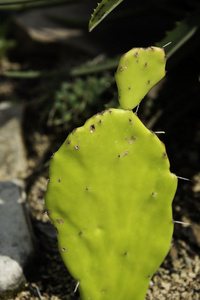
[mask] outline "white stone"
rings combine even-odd
[[[14,260],[7,256],[0,256],[0,295],[3,294],[9,294],[14,290],[16,289],[25,282],[25,280],[22,268],[21,267],[18,262]]]
[[[29,228],[28,217],[26,214],[26,209],[24,199],[24,192],[23,187],[16,182],[10,181],[0,182],[0,253],[0,298],[5,293],[7,293],[11,290],[17,290],[21,285],[24,281],[23,267],[25,266],[33,251],[33,245]]]

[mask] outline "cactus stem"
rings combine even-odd
[[[79,286],[80,282],[80,280],[78,280],[74,289],[74,292],[75,294]]]
[[[166,60],[164,56],[164,50],[160,48],[153,47],[149,47],[145,49],[141,48],[134,48],[129,51],[126,55],[122,57],[120,61],[119,66],[115,75],[118,89],[118,93],[120,97],[119,100],[120,104],[123,109],[133,109],[144,97],[149,90],[154,85],[164,77],[165,73],[164,69],[165,69]],[[134,94],[130,93],[128,94],[127,89],[130,85],[131,79],[135,75],[134,88]],[[149,70],[149,65],[151,67]],[[139,82],[139,84],[136,83]]]
[[[76,291],[81,281],[80,294],[82,300],[94,300],[114,299],[121,300],[144,299],[150,279],[147,278],[148,274],[153,275],[157,268],[168,252],[174,226],[171,208],[171,203],[177,184],[177,177],[170,173],[165,147],[155,134],[144,126],[132,110],[132,106],[125,109],[109,109],[90,118],[85,124],[69,135],[66,141],[55,154],[55,158],[51,161],[50,172],[51,181],[45,198],[47,210],[52,210],[51,219],[58,230],[58,245],[63,259],[67,266],[69,271],[76,280],[74,287],[77,283]],[[118,289],[116,283],[120,282],[121,276],[125,276],[122,281],[123,293]],[[129,85],[135,93],[135,88],[129,83],[125,87],[126,91]],[[152,77],[146,77],[143,84],[147,85],[147,80]],[[148,251],[142,251],[148,243]],[[149,254],[151,263],[146,263]],[[62,183],[58,183],[59,178],[63,179]],[[144,71],[144,59],[141,66]],[[132,234],[132,227],[134,231],[139,234]],[[108,274],[108,281],[103,275]],[[148,68],[153,68],[150,62]],[[108,256],[109,250],[113,255]],[[133,57],[135,65],[137,59]],[[66,144],[71,139],[70,145]],[[131,96],[132,92],[126,92]],[[102,125],[98,124],[101,119]],[[95,131],[93,135],[91,129]]]

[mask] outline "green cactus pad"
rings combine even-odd
[[[141,101],[150,89],[159,81],[165,76],[165,71],[166,59],[165,54],[163,48],[153,47],[145,48],[134,48],[132,49],[122,56],[115,76],[118,89],[119,99],[120,106],[124,109],[132,109],[136,107]]]
[[[173,224],[171,204],[177,187],[177,177],[169,172],[169,163],[164,145],[157,136],[146,128],[132,111],[110,109],[94,116],[87,121],[85,125],[73,131],[53,157],[50,164],[50,178],[45,199],[47,211],[57,230],[59,247],[63,259],[71,275],[80,282],[79,289],[82,300],[144,300],[151,277],[162,262],[169,250],[173,229]]]

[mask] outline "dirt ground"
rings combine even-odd
[[[200,105],[199,60],[198,51],[191,54],[191,58],[175,66],[172,71],[168,72],[165,80],[149,93],[140,106],[138,114],[141,119],[148,128],[155,131],[164,130],[165,134],[160,137],[165,144],[171,164],[171,171],[184,179],[179,179],[178,189],[173,204],[173,212],[174,220],[179,222],[174,224],[174,233],[170,251],[163,263],[151,280],[146,300],[182,299],[193,300],[200,300]],[[23,132],[27,150],[28,170],[24,177],[26,182],[28,213],[31,219],[35,241],[35,255],[32,262],[27,267],[25,271],[27,281],[23,291],[19,292],[13,299],[18,300],[68,300],[79,299],[78,291],[74,292],[77,283],[71,277],[63,263],[57,248],[57,240],[55,231],[45,211],[44,198],[48,176],[48,165],[50,157],[58,148],[76,123],[70,124],[67,130],[48,128],[42,116],[43,112],[36,98],[48,89],[47,79],[44,83],[41,79],[12,79],[4,77],[1,82],[0,94],[5,99],[16,98],[21,100],[24,106],[24,115]],[[45,57],[44,62],[46,68],[50,62]],[[26,60],[24,68],[30,67]],[[33,57],[32,66],[35,62]],[[179,221],[187,224],[180,224]],[[103,108],[105,103],[101,103]]]

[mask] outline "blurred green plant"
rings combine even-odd
[[[162,47],[171,42],[171,44],[167,46],[165,50],[166,56],[169,60],[168,65],[168,70],[173,67],[182,60],[189,54],[200,46],[200,9],[197,10],[188,14],[186,18],[176,23],[174,28],[167,32],[163,38],[154,45]],[[3,75],[11,77],[32,78],[44,76],[47,77],[53,77],[57,73],[61,72],[70,76],[78,76],[97,73],[108,70],[115,69],[118,64],[119,57],[115,57],[113,58],[109,58],[98,64],[87,64],[73,68],[69,70],[63,70],[43,71],[36,70],[32,71],[4,71]]]
[[[106,105],[105,97],[102,103],[102,95],[107,92],[110,93],[108,86],[113,83],[108,71],[113,70],[117,67],[120,54],[106,59],[98,63],[84,63],[64,69],[63,68],[48,70],[33,70],[22,68],[16,71],[4,70],[0,74],[9,77],[20,78],[47,78],[52,82],[56,79],[57,83],[52,85],[48,91],[42,96],[36,105],[37,99],[32,105],[38,107],[44,104],[44,114],[43,118],[48,121],[48,126],[63,126],[66,128],[71,121],[72,113],[76,121],[89,118],[94,111],[101,110],[104,106],[107,108],[111,107],[116,107],[116,95],[107,97],[112,101]],[[167,20],[174,24],[167,34],[163,31],[161,40],[154,44],[160,48],[169,42],[172,43],[165,48],[165,52],[168,59],[168,71],[194,52],[200,45],[200,8],[194,9],[187,13],[180,5],[178,1],[163,0],[155,5],[155,1],[151,0],[147,2],[141,1],[128,9],[129,4],[127,0],[127,7],[108,16],[110,20],[121,24],[124,19],[134,20],[140,18],[147,17],[153,13],[158,13],[161,17],[165,16]],[[27,9],[33,9],[37,7],[43,7],[75,3],[81,3],[85,5],[90,2],[96,3],[90,0],[10,0],[0,0],[0,7],[1,13],[7,10],[11,10],[15,11]],[[90,21],[90,30],[96,26],[118,5],[123,1],[119,0],[113,0],[111,1],[103,0],[97,7]],[[67,16],[59,17],[53,16],[47,16],[67,27],[78,27],[83,28],[84,18],[82,19]],[[5,34],[6,30],[3,25],[0,29],[0,58],[3,57],[11,45]],[[62,77],[66,77],[66,81],[64,83]],[[98,81],[98,87],[96,88]],[[174,21],[179,20],[179,22]]]
[[[113,14],[108,18],[113,21],[117,16],[118,22],[123,22],[123,19],[133,19],[150,15],[153,13],[157,13],[161,16],[167,16],[167,19],[172,21],[173,17],[174,27],[166,34],[164,31],[161,40],[154,44],[160,48],[169,42],[171,43],[165,50],[167,58],[175,57],[172,63],[168,62],[168,68],[183,59],[190,53],[199,46],[200,42],[199,34],[200,30],[200,9],[197,5],[197,9],[191,10],[188,14],[180,5],[177,1],[172,2],[168,0],[163,0],[155,5],[154,1],[137,3],[128,10],[120,10],[115,14]],[[44,0],[0,0],[0,10],[15,10],[32,9],[38,7],[46,7],[50,6],[77,3],[86,4],[93,1],[89,0],[54,0],[50,1]],[[117,6],[123,1],[121,0],[102,0],[98,5],[91,17],[89,24],[89,29],[90,31],[96,26]],[[74,70],[67,70],[64,72],[71,76],[77,76],[101,72],[102,70],[115,69],[118,63],[118,58],[114,57],[108,62],[106,61],[100,64],[91,66],[87,65],[83,67],[78,67]],[[30,78],[44,76],[54,76],[57,71],[48,72],[37,70],[33,71],[29,70],[28,71],[18,72],[12,71],[3,73],[6,76]],[[63,25],[76,27],[78,26],[82,28],[82,25],[85,21],[85,19],[79,19],[74,16],[69,19],[69,16],[46,16],[57,22],[61,22]],[[181,54],[176,55],[181,49]]]
[[[174,28],[166,33],[166,36],[158,42],[157,41],[156,46],[161,47],[165,46],[167,43],[166,54],[167,58],[169,58],[175,54],[179,49],[185,46],[185,44],[193,38],[195,41],[189,47],[185,47],[182,54],[178,56],[178,60],[173,61],[173,66],[175,61],[180,62],[180,60],[184,58],[188,53],[192,49],[197,48],[200,44],[199,40],[200,34],[200,7],[197,9],[190,13],[182,20],[176,23]],[[92,31],[111,11],[124,0],[102,0],[94,11],[89,22],[89,31]],[[171,7],[169,1],[161,1],[167,3],[163,6],[164,3],[160,3],[157,8],[161,12],[165,13],[170,10],[173,11],[173,4]],[[149,6],[138,12],[142,14],[146,9],[151,11],[151,8]]]
[[[120,4],[123,0],[102,0],[98,5],[96,9],[94,11],[94,13],[93,13],[89,23],[89,30],[90,32],[106,17],[114,8]]]
[[[10,30],[10,21],[9,19],[7,20],[1,24],[0,29],[0,64],[3,58],[4,59],[6,57],[8,50],[14,47],[15,45],[15,41],[11,40],[10,41],[7,37]]]
[[[41,106],[36,108],[44,111],[43,116],[47,121],[47,126],[51,127],[54,126],[61,126],[66,129],[70,128],[72,124],[78,125],[92,115],[97,108],[101,110],[105,108],[107,98],[112,101],[108,106],[111,104],[117,107],[117,94],[111,90],[114,82],[113,78],[108,72],[100,77],[92,76],[88,76],[84,78],[77,77],[72,81],[64,81],[60,83],[59,87],[55,88],[55,86],[53,86],[46,96],[39,100],[39,106]]]
[[[0,0],[0,10],[22,10],[40,8],[54,6],[63,5],[67,3],[71,3],[80,2],[85,3],[83,2],[88,2],[89,0],[47,0],[5,0]]]

